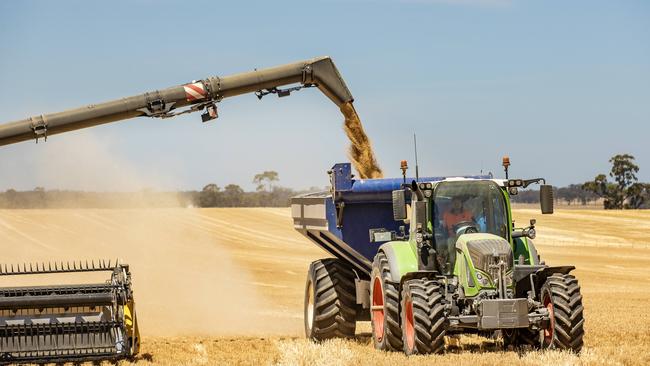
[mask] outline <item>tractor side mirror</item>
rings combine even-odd
[[[542,184],[544,185],[540,185],[540,200],[541,210],[542,214],[552,214],[554,211],[553,203],[554,205],[553,190],[551,185]]]
[[[392,195],[393,215],[395,221],[402,221],[408,218],[407,217],[405,192],[404,189],[400,190],[396,190],[392,191]]]

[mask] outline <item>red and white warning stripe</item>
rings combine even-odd
[[[194,101],[206,98],[207,92],[205,88],[201,82],[197,82],[195,83],[187,84],[183,86],[186,96],[186,100],[191,102]]]

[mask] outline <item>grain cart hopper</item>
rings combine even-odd
[[[136,319],[129,266],[115,261],[65,263],[37,263],[26,265],[0,265],[0,278],[8,276],[26,276],[64,274],[77,274],[85,272],[103,272],[109,275],[107,281],[69,285],[30,286],[0,288],[0,363],[40,363],[49,362],[115,360],[133,355],[138,352],[140,339]]]
[[[444,336],[462,333],[476,333],[484,335],[502,335],[505,345],[564,349],[579,352],[583,344],[583,309],[578,281],[569,274],[574,266],[550,267],[541,262],[532,240],[535,236],[534,219],[528,227],[515,228],[509,198],[519,189],[541,181],[540,196],[543,213],[553,213],[552,188],[542,179],[494,179],[490,176],[405,178],[406,166],[404,161],[402,179],[353,179],[350,164],[336,164],[329,173],[332,188],[326,192],[307,194],[291,199],[294,228],[334,257],[313,262],[310,266],[306,285],[304,314],[306,336],[315,340],[354,336],[356,320],[371,320],[375,347],[382,350],[402,350],[408,354],[437,353],[444,352]]]
[[[105,284],[69,286],[0,287],[0,362],[32,362],[49,361],[54,362],[109,359],[115,359],[137,354],[139,341],[128,265],[103,264],[41,265],[3,266],[0,274],[4,279],[19,275],[106,271],[111,272],[111,279]],[[358,118],[352,104],[353,98],[330,57],[319,57],[303,61],[221,77],[215,76],[160,90],[56,113],[43,114],[0,125],[0,146],[29,140],[44,141],[52,135],[136,117],[167,118],[191,112],[202,112],[203,123],[217,118],[217,103],[226,98],[253,92],[260,99],[271,93],[283,97],[303,88],[315,87],[338,106],[348,122]]]

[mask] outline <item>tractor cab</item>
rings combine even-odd
[[[490,233],[508,240],[508,222],[506,202],[499,186],[491,180],[461,180],[457,181],[444,181],[436,184],[433,194],[431,209],[432,220],[431,224],[437,242],[452,240],[465,233]]]
[[[544,180],[540,179],[525,180],[521,179],[490,179],[446,178],[438,181],[428,182],[413,182],[409,185],[404,183],[403,189],[394,193],[393,209],[396,220],[402,219],[401,209],[406,192],[410,192],[411,204],[404,210],[410,213],[404,221],[410,224],[409,241],[420,258],[418,269],[434,271],[447,275],[454,273],[457,251],[471,238],[478,238],[477,233],[482,238],[499,242],[501,247],[516,248],[521,237],[534,237],[534,219],[529,227],[521,229],[514,229],[510,211],[509,196],[517,193],[518,189]],[[542,185],[540,192],[543,213],[552,213],[552,192],[550,186]]]
[[[455,249],[458,238],[465,234],[485,233],[495,235],[505,240],[509,239],[507,208],[505,199],[500,188],[493,180],[458,180],[456,181],[443,181],[436,184],[432,192],[430,229],[433,233],[433,246],[439,256],[440,266],[450,269],[455,261]]]

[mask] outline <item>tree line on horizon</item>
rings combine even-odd
[[[618,154],[608,159],[612,166],[608,175],[613,181],[609,181],[606,174],[598,174],[593,180],[580,184],[572,184],[566,187],[554,188],[554,197],[558,200],[563,201],[570,205],[575,202],[584,205],[596,201],[602,201],[603,209],[633,209],[650,208],[650,183],[639,182],[636,175],[640,169],[632,155],[628,154]],[[539,190],[525,190],[512,198],[512,202],[527,203],[539,203]]]
[[[224,188],[212,183],[206,185],[200,190],[162,192],[146,189],[134,192],[96,192],[69,190],[46,190],[42,186],[29,191],[19,191],[12,189],[0,193],[0,209],[74,208],[126,208],[149,207],[287,207],[290,203],[290,198],[300,194],[325,189],[314,187],[304,191],[278,186],[279,176],[276,171],[266,171],[254,176],[253,182],[256,186],[255,191],[245,191],[241,186],[234,184],[228,184]]]
[[[63,190],[47,190],[41,186],[29,191],[18,191],[11,189],[0,193],[0,208],[8,209],[55,208],[117,208],[142,207],[289,207],[291,197],[304,193],[328,189],[315,187],[301,191],[279,186],[279,174],[274,171],[265,171],[254,176],[252,181],[256,187],[255,191],[245,191],[240,185],[232,184],[221,187],[212,183],[206,185],[199,191],[160,192],[146,189],[136,192],[94,192]],[[554,196],[557,202],[564,202],[569,205],[585,205],[602,202],[604,209],[621,209],[650,208],[650,184],[638,182],[636,175],[639,170],[631,154],[619,154],[609,160],[612,166],[609,176],[614,180],[610,182],[605,174],[599,174],[593,180],[580,184],[571,184],[565,187],[554,187]],[[539,190],[521,190],[518,195],[512,196],[512,201],[516,203],[539,203]]]

